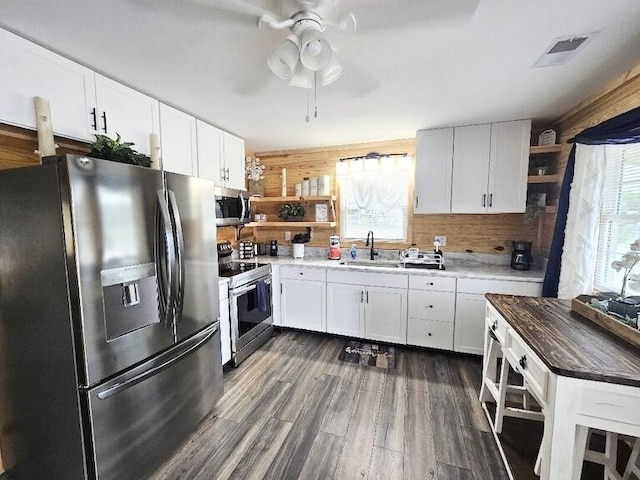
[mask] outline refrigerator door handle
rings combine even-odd
[[[157,198],[158,214],[156,218],[156,226],[155,233],[156,237],[155,246],[155,258],[162,313],[162,321],[167,325],[172,327],[170,322],[173,300],[173,294],[175,279],[175,244],[171,224],[168,205],[165,198],[163,190],[157,190]]]
[[[211,338],[219,330],[219,321],[216,321],[208,332],[206,330],[186,342],[193,344],[175,356],[170,358],[164,362],[130,378],[120,383],[118,383],[104,390],[97,393],[98,398],[104,400],[121,392],[149,378],[154,376],[190,354],[199,348]]]
[[[178,271],[176,276],[177,282],[177,292],[175,304],[176,308],[175,322],[178,323],[182,317],[183,305],[184,305],[185,277],[185,271],[184,252],[185,252],[183,231],[177,203],[174,192],[168,189],[168,195],[171,208],[171,212],[174,222],[173,222],[177,247],[176,253],[177,267]]]

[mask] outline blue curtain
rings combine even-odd
[[[555,226],[543,287],[542,296],[547,297],[557,297],[562,252],[565,236],[565,231],[569,201],[569,195],[574,173],[576,143],[588,145],[619,144],[640,143],[640,107],[632,110],[608,120],[596,126],[584,130],[568,142],[574,143],[570,153],[561,189]]]

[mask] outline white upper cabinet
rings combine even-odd
[[[528,157],[531,125],[530,119],[507,122],[418,131],[416,139],[417,152],[415,182],[414,214],[449,213],[481,214],[486,213],[520,213],[525,211]]]
[[[456,127],[454,133],[454,142],[451,213],[485,213],[487,205],[487,186],[489,171],[491,128],[490,124]]]
[[[225,187],[242,190],[246,190],[245,183],[245,147],[244,140],[228,133],[224,131],[223,138],[223,158],[225,177]]]
[[[491,152],[488,191],[489,195],[487,213],[512,213],[525,212],[526,206],[527,176],[531,129],[531,119],[510,122],[494,123],[491,128]]]
[[[216,185],[224,186],[222,158],[222,151],[223,131],[200,120],[196,120],[197,134],[198,177],[214,181]]]
[[[146,155],[150,155],[150,133],[159,133],[159,102],[152,98],[124,85],[96,73],[95,77],[98,118],[97,117],[98,133],[114,138],[119,134],[123,141],[134,143],[133,149]]]
[[[417,132],[414,207],[414,214],[426,214],[449,213],[451,209],[451,191],[454,128],[443,128],[445,129],[425,130]]]
[[[0,29],[0,122],[31,129],[36,129],[33,96],[45,97],[50,104],[52,126],[55,134],[84,141],[94,141],[91,132],[92,110],[95,106],[95,88],[93,71],[6,31]]]
[[[196,119],[189,115],[165,104],[160,104],[161,138],[161,150],[162,166],[163,170],[171,172],[194,176],[198,175],[197,141],[196,138]]]

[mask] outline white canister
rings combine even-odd
[[[310,193],[310,184],[309,179],[305,177],[303,180],[302,185],[301,192],[301,196],[306,197],[308,197]]]
[[[302,182],[301,184],[300,182],[295,184],[295,195],[296,197],[300,197],[302,194]]]
[[[293,249],[292,247],[293,258],[301,259],[304,258],[304,247],[305,247],[304,243],[295,243],[293,244],[292,245]]]
[[[311,177],[309,181],[309,195],[312,196],[317,196],[318,194],[318,177]]]
[[[325,196],[330,195],[330,176],[328,175],[322,175],[317,178],[318,194],[318,195]]]

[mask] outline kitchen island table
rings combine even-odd
[[[616,337],[572,311],[569,301],[550,298],[525,297],[509,295],[487,294],[484,384],[489,382],[493,366],[487,365],[489,343],[494,339],[499,341],[504,357],[523,377],[526,385],[541,406],[544,414],[544,437],[542,442],[540,475],[543,480],[576,480],[580,479],[589,427],[640,438],[640,350]]]

